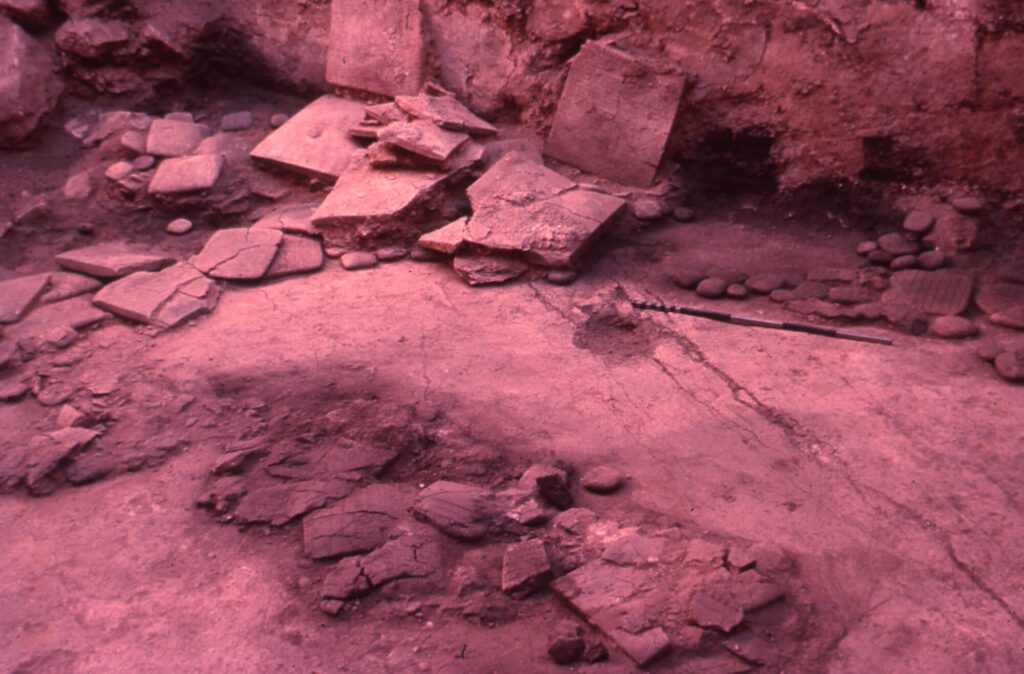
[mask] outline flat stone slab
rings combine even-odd
[[[463,217],[448,224],[438,229],[424,234],[419,238],[418,243],[421,247],[437,251],[445,254],[452,255],[456,253],[465,246],[465,228],[468,218]]]
[[[170,256],[134,249],[119,243],[98,245],[64,252],[55,257],[57,264],[66,269],[100,278],[119,278],[140,271],[156,271],[172,263],[174,259]]]
[[[1024,311],[1024,285],[1012,283],[993,283],[980,286],[974,299],[976,305],[992,321],[994,316],[1020,314]]]
[[[882,303],[889,305],[902,305],[914,308],[925,313],[941,315],[954,315],[962,313],[970,303],[973,287],[973,278],[968,274],[945,270],[930,271],[916,270],[904,270],[893,274],[890,281],[890,287],[882,296]]]
[[[70,272],[52,272],[50,276],[50,287],[40,299],[41,303],[50,303],[74,297],[97,290],[102,286],[102,282],[91,276]]]
[[[512,151],[507,153],[471,185],[467,189],[467,195],[475,212],[502,205],[523,205],[558,195],[576,187],[575,183],[532,159],[521,151]]]
[[[148,186],[148,193],[153,194],[178,194],[202,191],[213,187],[219,178],[225,162],[223,154],[203,154],[191,156],[167,159],[160,163]]]
[[[645,186],[653,182],[679,107],[685,85],[685,77],[660,74],[641,60],[615,47],[588,41],[572,61],[545,149],[545,154],[587,171],[615,181]]]
[[[395,217],[426,199],[439,188],[449,174],[443,172],[398,168],[377,169],[370,166],[364,155],[359,159],[354,158],[348,168],[339,177],[333,189],[313,215],[313,223],[319,230],[333,225],[353,224]]]
[[[364,114],[364,104],[325,94],[301,110],[257,145],[249,154],[254,160],[309,175],[335,180],[346,168],[351,157],[361,147],[348,135],[348,129],[362,121]]]
[[[467,254],[455,257],[453,261],[453,270],[468,284],[472,286],[501,284],[521,277],[528,271],[528,266],[523,262],[512,258],[486,255]]]
[[[492,496],[488,490],[470,485],[444,481],[438,481],[422,490],[413,502],[412,510],[413,514],[435,526],[444,533],[459,540],[476,541],[485,536],[495,514],[490,504]]]
[[[43,294],[50,284],[50,274],[37,274],[12,279],[0,282],[0,323],[11,323],[19,321]]]
[[[92,301],[96,306],[128,319],[165,328],[173,327],[200,314],[211,311],[216,304],[219,293],[216,284],[189,263],[179,263],[159,272],[137,272],[107,285],[97,293]]]
[[[312,222],[313,213],[316,209],[316,205],[306,205],[285,208],[274,212],[261,218],[250,227],[254,229],[274,229],[296,234],[303,234],[316,237],[317,231]]]
[[[211,129],[207,126],[185,121],[178,121],[166,119],[156,119],[150,124],[146,139],[146,154],[161,157],[179,157],[187,155],[194,151],[204,139],[212,133]]]
[[[552,568],[544,543],[536,539],[530,539],[525,541],[514,543],[506,547],[503,557],[501,581],[502,592],[514,598],[523,598],[546,587],[552,576]]]
[[[426,51],[419,0],[333,0],[327,59],[326,80],[336,86],[367,91],[391,97],[416,94],[423,83]]]
[[[400,110],[416,118],[430,121],[445,129],[463,132],[476,136],[491,136],[497,134],[497,129],[492,125],[476,115],[453,96],[433,96],[425,94],[414,96],[395,96],[395,104]]]
[[[378,549],[366,555],[360,562],[363,572],[374,588],[401,578],[426,578],[438,573],[442,567],[442,556],[438,533],[428,527],[418,525],[413,528],[406,529],[396,538],[387,542]]]
[[[319,240],[306,236],[284,233],[279,250],[265,276],[271,278],[319,270],[322,266],[324,260],[323,247]]]
[[[523,206],[492,207],[474,215],[466,225],[465,238],[468,242],[494,250],[524,253],[529,261],[542,266],[564,268],[574,266],[587,246],[598,234],[603,226],[613,219],[625,205],[625,200],[597,192],[575,190]]]
[[[468,134],[445,130],[431,122],[423,120],[416,120],[411,122],[396,122],[381,129],[377,137],[380,141],[401,149],[434,163],[442,164],[448,161],[452,156],[469,138]]]
[[[253,280],[261,278],[266,274],[279,250],[283,237],[282,231],[269,229],[231,228],[216,231],[211,237],[200,253],[191,259],[191,263],[202,272],[215,278],[233,280]]]
[[[352,494],[333,506],[307,515],[303,518],[302,529],[303,548],[306,555],[314,560],[369,552],[386,542],[392,529],[405,516],[409,503],[410,492],[397,485],[383,484],[374,484]]]

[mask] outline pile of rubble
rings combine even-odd
[[[626,476],[610,466],[596,465],[580,474],[558,460],[541,461],[515,473],[505,465],[512,457],[458,442],[436,409],[399,409],[366,400],[329,411],[302,436],[290,439],[272,426],[255,438],[226,444],[197,502],[225,523],[278,527],[299,524],[304,555],[315,564],[305,566],[319,578],[319,608],[330,616],[361,609],[376,596],[412,601],[417,612],[438,611],[485,622],[515,616],[542,601],[555,601],[565,619],[549,634],[548,655],[559,664],[607,659],[612,647],[642,668],[668,657],[692,667],[717,667],[716,671],[746,671],[749,667],[784,662],[786,645],[780,631],[801,629],[791,617],[784,627],[765,608],[785,601],[793,564],[782,550],[770,543],[722,542],[688,534],[678,526],[625,525],[594,510],[630,486]],[[451,442],[470,449],[456,451],[447,473],[438,475],[439,459]],[[385,424],[363,424],[366,417],[389,419]]]

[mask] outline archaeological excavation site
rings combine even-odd
[[[560,673],[1014,674],[1024,669],[1024,2],[1007,0],[0,0],[0,673]]]

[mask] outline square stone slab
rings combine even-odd
[[[475,212],[486,209],[499,202],[510,205],[523,205],[563,193],[576,186],[574,182],[534,161],[522,152],[513,151],[507,153],[467,189],[467,194]]]
[[[313,216],[313,224],[319,228],[333,225],[363,222],[388,218],[395,216],[425,199],[437,189],[448,176],[446,172],[400,168],[372,168],[364,152],[360,154],[338,179],[335,186]]]
[[[965,311],[971,299],[973,287],[973,279],[969,274],[945,270],[932,271],[912,270],[903,270],[893,274],[890,281],[890,288],[882,295],[882,303],[892,305],[897,304],[912,307],[928,314],[947,315],[956,315]]]
[[[211,237],[200,253],[191,259],[191,263],[202,272],[215,278],[234,280],[254,280],[264,277],[277,254],[283,238],[282,231],[270,229],[231,228],[216,231]]]
[[[573,60],[545,148],[545,154],[589,172],[622,183],[646,186],[652,184],[677,114],[685,85],[685,77],[659,74],[639,59],[613,46],[588,41]]]
[[[446,163],[454,152],[470,138],[467,134],[444,130],[431,122],[422,120],[406,123],[400,122],[391,124],[381,130],[378,135],[379,140],[402,149],[435,163]]]
[[[464,237],[467,242],[494,250],[524,253],[529,261],[542,266],[565,268],[574,266],[588,244],[599,232],[626,204],[622,199],[596,192],[584,190],[574,190],[521,206],[493,206],[472,217],[466,226]]]
[[[333,0],[327,60],[326,80],[336,86],[367,91],[391,97],[418,93],[424,78],[425,51],[420,0]]]
[[[57,264],[66,269],[101,278],[119,278],[138,271],[154,271],[162,268],[175,261],[172,257],[157,253],[136,250],[119,243],[109,243],[68,251],[55,256]]]
[[[224,156],[220,154],[204,154],[185,157],[166,159],[160,163],[148,187],[149,194],[177,194],[201,191],[212,188],[219,178],[224,164]]]
[[[274,278],[289,275],[319,270],[323,264],[323,248],[319,240],[306,236],[291,234],[284,234],[279,250],[266,274],[266,278]]]
[[[365,113],[363,104],[326,94],[305,107],[262,141],[251,151],[250,156],[255,160],[310,175],[331,179],[337,178],[347,166],[350,158],[360,147],[349,135],[348,130],[362,121]]]

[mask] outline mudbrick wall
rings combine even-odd
[[[1014,194],[1024,189],[1024,4],[1010,0],[423,0],[434,77],[486,117],[503,122],[519,121],[544,132],[553,115],[569,61],[586,39],[615,34],[619,42],[667,58],[690,77],[670,157],[705,182],[760,189],[854,180],[894,184],[966,183],[993,193]],[[324,71],[330,0],[253,0],[247,3],[200,0],[60,0],[45,20],[9,12],[61,61],[64,80],[108,93],[159,92],[205,75],[225,75],[308,92],[327,90]],[[96,17],[125,31],[108,50],[76,49],[65,18],[81,21]],[[44,3],[0,1],[0,8]]]

